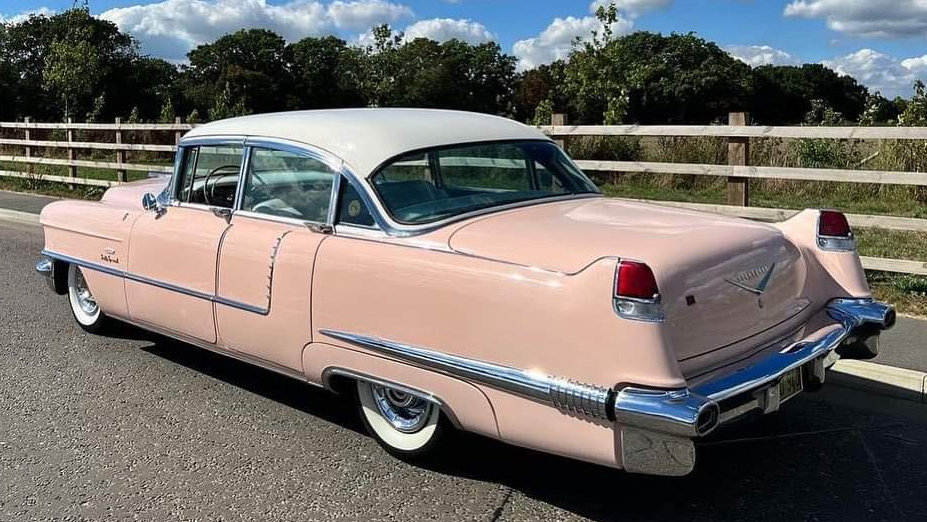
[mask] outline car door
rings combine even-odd
[[[311,338],[311,283],[316,251],[331,229],[334,199],[340,180],[336,167],[305,151],[275,149],[273,143],[249,148],[240,205],[233,214],[230,227],[220,246],[217,279],[216,315],[220,344],[225,348],[246,354],[277,366],[300,372],[302,349]]]
[[[182,158],[172,186],[172,202],[161,212],[147,212],[140,216],[133,227],[130,240],[126,284],[126,298],[131,320],[214,344],[217,338],[213,309],[216,287],[216,270],[219,245],[229,226],[228,218],[234,205],[241,171],[244,146],[236,143],[184,147],[181,152]]]

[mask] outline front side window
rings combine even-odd
[[[203,146],[185,147],[177,199],[182,202],[229,208],[233,207],[237,190],[243,151],[243,147],[236,145],[220,145],[216,146]]]
[[[328,222],[329,212],[336,173],[321,161],[310,157],[290,152],[260,148],[252,149],[243,198],[242,210],[288,218],[324,223]]]
[[[598,193],[598,189],[565,155],[554,143],[542,141],[509,142],[443,147],[412,153],[396,158],[378,171],[372,178],[372,183],[384,205],[397,221],[407,224],[424,224],[491,207],[563,195]]]

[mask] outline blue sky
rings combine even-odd
[[[622,16],[613,29],[620,34],[640,29],[661,32],[693,32],[720,45],[735,56],[751,64],[820,62],[842,73],[850,74],[871,88],[889,96],[910,94],[913,81],[927,76],[927,2],[920,0],[448,0],[91,0],[91,13],[113,21],[138,38],[145,53],[179,62],[190,47],[243,27],[268,27],[290,40],[333,33],[353,42],[369,42],[368,28],[384,22],[411,35],[443,40],[454,37],[473,42],[495,40],[525,68],[565,56],[574,37],[587,35],[600,24],[591,16],[597,4],[615,1]],[[27,12],[57,12],[68,8],[72,2],[55,0],[0,0],[0,20],[14,21]]]

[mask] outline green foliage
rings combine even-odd
[[[94,99],[93,107],[90,112],[88,112],[85,118],[85,122],[95,122],[102,121],[101,118],[104,112],[106,104],[106,99],[105,94],[101,94]]]
[[[567,143],[567,152],[572,157],[591,160],[608,161],[640,161],[644,155],[640,137],[614,137],[590,136],[572,137]]]
[[[176,112],[174,108],[173,103],[170,97],[166,97],[162,106],[158,119],[159,122],[164,123],[174,123],[176,116]]]
[[[728,112],[745,108],[750,88],[750,68],[715,45],[691,34],[665,36],[646,32],[639,32],[616,38],[610,30],[617,19],[615,5],[599,8],[597,15],[604,28],[601,34],[595,33],[583,43],[575,46],[566,65],[563,89],[570,102],[570,113],[578,122],[594,124],[603,122],[607,117],[637,123],[671,123],[694,122],[707,123],[726,116]]]
[[[808,113],[814,111],[813,100],[821,100],[823,104],[852,121],[857,120],[865,110],[868,98],[868,91],[849,76],[842,76],[820,64],[807,64],[800,66],[778,66],[770,65],[758,67],[752,70],[750,111],[756,122],[769,125],[797,124],[803,121]]]
[[[81,23],[81,19],[90,18],[89,8],[84,7],[70,10],[67,15],[72,28],[63,38],[57,38],[52,41],[46,54],[43,72],[43,87],[63,102],[65,110],[65,118],[71,117],[70,108],[76,99],[91,96],[102,69],[103,54],[92,38],[92,26]]]
[[[91,16],[86,6],[51,16],[35,15],[15,24],[0,24],[0,118],[13,120],[28,116],[47,121],[62,120],[64,111],[106,122],[136,107],[142,120],[167,120],[171,114],[229,115],[314,108],[413,106],[469,110],[503,115],[540,124],[551,112],[567,112],[576,123],[681,123],[704,124],[722,120],[728,112],[747,110],[760,124],[797,124],[810,114],[814,124],[840,119],[878,125],[897,120],[905,126],[927,118],[924,100],[887,99],[821,65],[748,67],[713,44],[692,34],[664,35],[642,32],[619,36],[613,32],[619,17],[617,8],[613,4],[596,10],[602,29],[576,42],[568,59],[516,73],[516,60],[494,43],[472,45],[456,40],[441,43],[426,39],[409,39],[383,25],[373,29],[373,44],[362,48],[335,37],[308,38],[290,43],[268,29],[244,29],[191,49],[188,64],[178,67],[163,60],[140,55],[134,40],[110,22]],[[826,151],[812,150],[802,153],[809,163],[840,163]],[[104,105],[95,105],[102,92],[110,93]]]
[[[126,123],[133,124],[141,123],[142,121],[138,107],[133,107],[127,119]]]
[[[206,110],[212,115],[235,115],[253,112],[268,112],[281,109],[292,84],[292,80],[285,40],[271,31],[263,29],[246,29],[222,36],[213,43],[200,45],[188,53],[189,65],[182,67],[182,92],[194,107]]]
[[[187,123],[194,124],[202,123],[201,117],[197,109],[193,109],[189,115],[187,116],[185,120]]]
[[[236,100],[228,83],[227,83],[224,89],[215,98],[214,104],[210,109],[208,114],[210,120],[217,120],[250,114],[243,100],[240,98]]]
[[[530,125],[539,126],[550,125],[552,121],[552,116],[554,113],[553,101],[548,98],[539,102],[536,108],[533,116],[530,121]]]

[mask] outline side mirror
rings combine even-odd
[[[150,193],[145,193],[142,199],[142,204],[143,208],[147,211],[153,211],[159,216],[165,213],[166,210],[164,206],[154,194]]]

